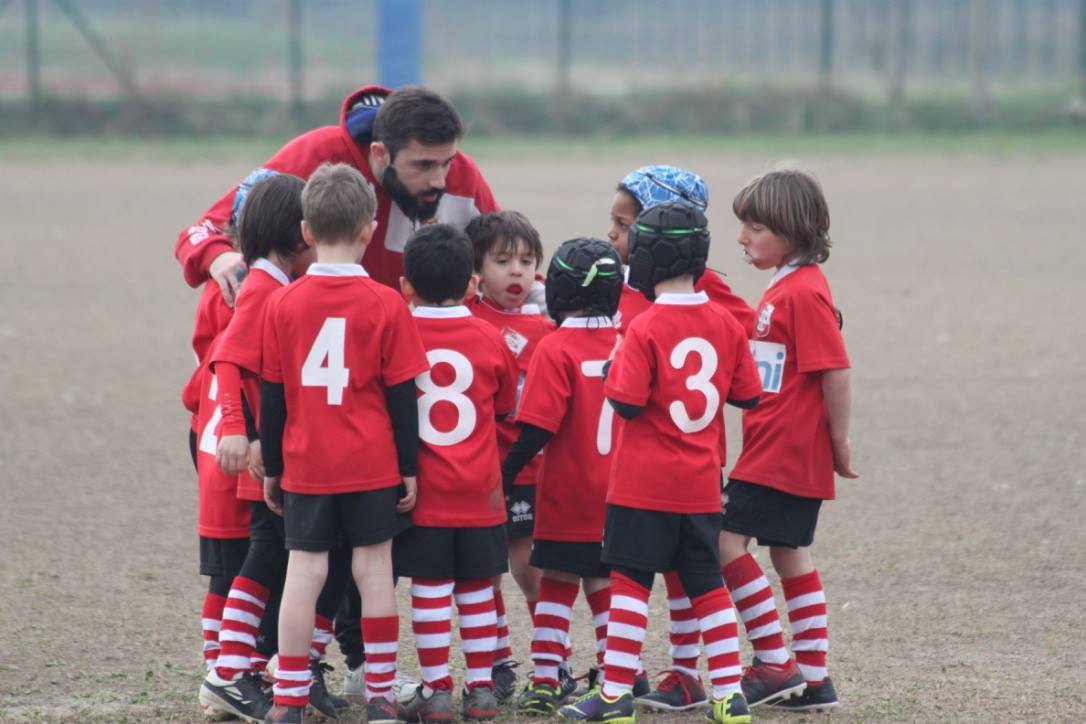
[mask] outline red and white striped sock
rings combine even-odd
[[[311,681],[311,673],[308,666],[309,661],[307,656],[287,656],[279,655],[273,690],[275,706],[285,706],[304,707],[308,704]]]
[[[234,579],[222,613],[222,623],[219,635],[220,650],[215,669],[219,677],[226,680],[232,680],[252,669],[252,656],[269,593],[268,589],[257,582],[239,575]]]
[[[454,581],[450,579],[430,579],[414,578],[412,582],[412,625],[421,671],[422,683],[431,689],[452,690],[453,684],[449,670],[449,652],[451,641],[451,610]]]
[[[632,690],[636,674],[640,668],[640,655],[647,625],[648,602],[650,591],[621,573],[611,572],[611,600],[604,665],[603,694],[609,698],[617,697]]]
[[[673,669],[695,678],[699,678],[698,668],[700,633],[699,624],[692,604],[681,584],[677,571],[668,571],[664,576],[667,594],[670,624],[669,638],[670,642],[669,651]]]
[[[740,662],[737,621],[731,599],[726,588],[721,587],[698,597],[692,601],[693,607],[704,643],[714,699],[720,700],[730,693],[741,691],[740,682],[742,671]]]
[[[219,634],[221,627],[223,612],[227,598],[209,592],[205,596],[203,604],[201,620],[203,641],[203,655],[206,667],[209,672],[214,666],[220,654]]]
[[[494,597],[496,612],[497,639],[494,658],[496,664],[512,660],[512,652],[509,637],[509,631],[508,620],[503,595],[500,587],[494,586]]]
[[[366,654],[365,671],[366,697],[370,702],[376,697],[394,701],[393,684],[396,675],[398,643],[398,617],[394,615],[382,617],[361,617],[361,624],[364,649]]]
[[[792,633],[791,646],[799,668],[808,684],[818,684],[828,676],[826,663],[828,646],[827,611],[826,599],[817,570],[794,578],[781,580]]]
[[[763,662],[780,665],[786,664],[790,657],[783,640],[782,630],[771,587],[763,570],[751,554],[748,553],[723,567],[724,580],[742,620],[749,640],[756,656]]]
[[[535,614],[533,618],[533,635],[531,645],[531,657],[533,662],[535,683],[546,683],[555,687],[559,686],[558,677],[559,667],[567,658],[566,650],[568,644],[572,607],[576,600],[579,588],[577,584],[555,580],[544,575],[541,580],[539,601],[535,604]]]
[[[263,675],[266,672],[269,660],[269,657],[262,653],[254,650],[250,655],[251,665],[251,671],[258,673]]]
[[[334,639],[334,624],[332,620],[319,614],[316,614],[312,639],[309,654],[311,660],[321,661],[325,658],[327,646]]]
[[[468,690],[478,686],[493,686],[492,671],[496,641],[496,628],[497,620],[492,583],[487,579],[457,580],[453,591],[458,610],[461,645],[466,664],[464,684]]]
[[[593,617],[593,624],[597,643],[596,650],[596,656],[597,666],[602,667],[607,641],[607,628],[610,608],[611,590],[609,586],[586,596],[589,607]]]

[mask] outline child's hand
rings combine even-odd
[[[271,510],[279,516],[283,516],[282,498],[281,481],[281,477],[264,477],[264,496],[265,502]]]
[[[232,308],[235,303],[237,291],[240,285],[239,271],[243,272],[245,268],[242,255],[237,252],[224,252],[214,259],[209,268],[209,278],[219,286],[225,303]]]
[[[264,479],[265,473],[262,457],[260,441],[258,439],[249,443],[249,473],[258,483]]]
[[[844,438],[843,440],[835,441],[831,440],[834,460],[835,471],[840,477],[853,479],[859,478],[860,474],[851,468],[851,448],[849,438]]]
[[[249,465],[250,455],[250,449],[248,439],[243,435],[226,435],[221,438],[216,455],[218,465],[226,475],[236,475],[242,472]]]
[[[406,491],[405,495],[398,502],[396,508],[397,512],[403,513],[410,512],[415,506],[417,495],[417,479],[413,476],[406,476],[402,478],[403,483],[403,487]]]

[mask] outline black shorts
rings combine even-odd
[[[536,485],[516,485],[507,500],[507,509],[508,519],[506,524],[509,541],[533,536],[534,530],[534,518],[536,491]]]
[[[530,562],[532,566],[546,570],[554,570],[572,574],[585,578],[608,578],[610,574],[610,567],[601,562],[602,544],[597,542],[580,542],[541,540],[537,538],[533,541]]]
[[[605,529],[602,560],[613,567],[624,567],[640,571],[667,572],[672,570],[688,573],[720,574],[719,548],[720,516],[716,513],[683,514],[633,508],[609,504],[606,507]]]
[[[250,540],[254,542],[265,541],[283,546],[285,538],[284,523],[283,517],[275,513],[263,502],[252,501],[251,506]]]
[[[249,546],[249,538],[225,539],[200,536],[199,541],[199,571],[200,575],[216,577],[232,577],[236,576],[245,560]]]
[[[370,491],[321,495],[300,494],[283,491],[285,546],[288,550],[327,551],[340,544],[351,548],[378,544],[389,540],[410,525],[410,517],[396,512],[396,504],[401,496],[397,485]]]
[[[737,480],[730,480],[724,490],[722,521],[723,530],[756,538],[759,545],[794,548],[812,545],[822,499],[797,496],[765,486]]]
[[[397,535],[393,542],[393,573],[399,577],[470,580],[490,578],[508,571],[508,553],[505,524],[489,527],[446,527],[414,526]]]

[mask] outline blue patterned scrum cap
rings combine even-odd
[[[278,175],[280,172],[265,168],[258,168],[253,171],[239,184],[234,199],[229,223],[233,226],[237,226],[242,208],[246,198],[253,186],[264,180]]]
[[[622,180],[620,185],[631,193],[644,210],[668,201],[681,201],[705,211],[708,204],[708,189],[703,179],[697,174],[675,166],[651,165],[642,167],[626,175]]]

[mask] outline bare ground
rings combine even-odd
[[[831,668],[844,702],[836,720],[1086,720],[1082,600],[1086,600],[1086,447],[1083,294],[1086,256],[1081,197],[1086,178],[1082,156],[849,156],[805,158],[823,180],[833,213],[836,247],[826,269],[845,317],[845,331],[855,368],[854,449],[862,480],[840,484],[840,500],[825,507],[815,550],[831,604]],[[0,418],[4,437],[0,450],[0,721],[198,721],[199,611],[204,582],[196,573],[195,484],[186,448],[186,419],[177,394],[193,363],[187,344],[197,294],[185,286],[170,251],[177,231],[259,159],[187,164],[162,159],[105,161],[3,160],[0,224]],[[482,164],[504,206],[524,210],[552,245],[571,236],[604,232],[611,189],[625,171],[660,157],[543,155],[528,159],[482,158]],[[769,279],[739,263],[728,202],[744,180],[767,166],[764,158],[714,152],[668,158],[706,173],[713,195],[714,260],[747,299],[755,300]],[[666,609],[658,589],[646,662],[651,671],[666,666]],[[511,595],[516,654],[527,662],[528,619],[516,595]],[[588,663],[591,639],[587,610],[578,602],[577,668]],[[409,670],[415,662],[406,636],[401,659]],[[789,717],[759,711],[756,718],[778,721]],[[645,721],[695,720],[644,715]]]

